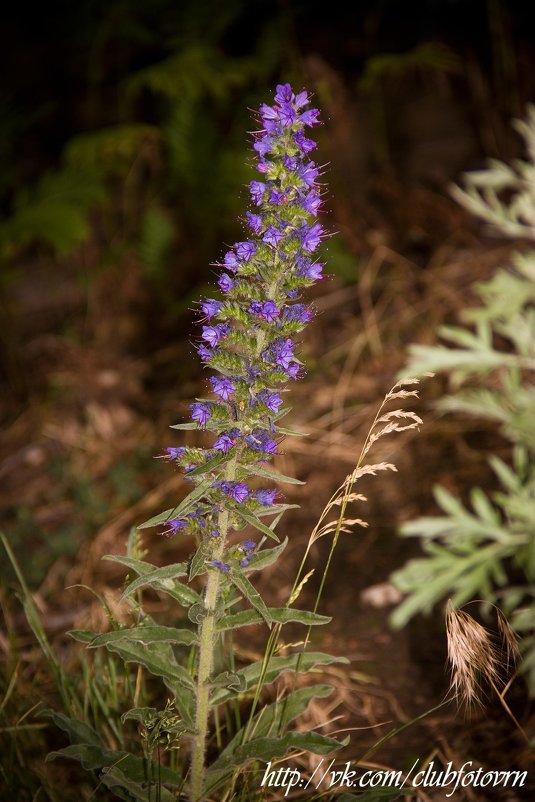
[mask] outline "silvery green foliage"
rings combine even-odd
[[[467,507],[443,487],[435,487],[435,498],[444,515],[409,521],[402,529],[402,535],[420,537],[425,556],[409,562],[393,576],[396,585],[408,595],[393,615],[394,625],[403,626],[416,612],[427,611],[451,593],[455,605],[477,598],[496,604],[507,614],[522,643],[524,669],[527,673],[531,692],[535,694],[535,464],[535,251],[515,254],[512,264],[497,271],[493,278],[479,285],[480,305],[465,312],[466,326],[441,328],[443,346],[411,346],[409,368],[413,373],[443,372],[448,375],[452,392],[439,405],[444,412],[463,413],[491,421],[511,447],[509,460],[493,455],[489,462],[499,482],[501,490],[490,494],[473,487]],[[500,234],[535,239],[535,108],[530,106],[527,121],[516,124],[526,141],[530,162],[518,162],[514,169],[494,161],[487,170],[466,176],[466,190],[456,189],[454,194],[464,206],[492,224]],[[507,189],[507,200],[500,199],[499,191]]]
[[[162,710],[137,704],[121,718],[138,722],[144,748],[137,755],[108,749],[101,736],[84,723],[56,716],[56,723],[69,734],[72,744],[53,756],[71,757],[99,774],[99,781],[123,798],[172,800],[182,793],[193,802],[207,799],[232,784],[245,764],[255,760],[271,760],[302,749],[324,755],[346,743],[312,731],[294,731],[291,725],[312,699],[327,696],[333,688],[318,684],[291,690],[268,706],[259,704],[261,688],[276,681],[284,672],[309,672],[319,665],[347,662],[346,658],[300,649],[278,655],[274,639],[264,658],[242,667],[234,664],[232,641],[234,631],[255,624],[273,628],[291,622],[309,627],[330,621],[324,615],[293,608],[293,599],[283,608],[268,607],[253,584],[254,575],[280,558],[287,544],[275,531],[288,505],[268,483],[299,482],[265,467],[289,432],[278,423],[285,414],[282,392],[303,373],[296,339],[312,316],[312,309],[299,300],[301,292],[321,278],[323,265],[314,257],[324,233],[316,218],[322,202],[317,168],[308,155],[317,146],[304,130],[318,123],[318,110],[310,107],[307,92],[293,93],[289,84],[277,86],[274,106],[262,105],[259,112],[260,130],[253,133],[253,149],[261,179],[249,184],[252,207],[245,215],[246,237],[229,248],[219,264],[219,297],[200,301],[201,329],[196,351],[211,373],[208,388],[212,396],[192,403],[192,421],[173,427],[182,430],[204,429],[211,441],[207,447],[169,446],[162,457],[181,469],[191,490],[179,504],[142,524],[140,528],[161,527],[164,536],[186,538],[194,552],[189,560],[159,567],[145,561],[135,538],[127,555],[110,557],[130,572],[121,600],[130,605],[134,625],[102,634],[82,630],[71,634],[91,649],[101,647],[163,681],[171,700]],[[159,624],[143,607],[143,595],[147,589],[170,597],[178,606],[175,625]],[[162,750],[178,747],[191,758],[161,772],[157,763]],[[209,725],[215,711],[215,722],[225,722],[215,758]],[[250,532],[238,542],[228,537],[248,527]],[[240,719],[244,701],[249,706],[248,718]]]

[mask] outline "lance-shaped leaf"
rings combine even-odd
[[[187,476],[190,477],[198,476],[213,470],[223,464],[229,461],[230,457],[223,453],[224,454],[219,454],[196,468],[194,470],[188,471]],[[204,482],[203,485],[210,486],[211,482]]]
[[[190,562],[189,569],[189,580],[190,580],[206,571],[206,560],[211,555],[212,549],[212,545],[208,542],[202,542],[196,551]]]
[[[90,648],[109,645],[110,643],[122,641],[127,642],[148,644],[161,642],[162,643],[191,645],[196,642],[196,636],[192,631],[188,630],[156,625],[151,626],[136,626],[119,630],[115,630],[107,633],[96,635],[89,643]]]
[[[283,624],[294,622],[303,624],[309,626],[327,624],[332,620],[331,617],[293,608],[268,608],[269,614],[273,622]],[[261,623],[265,620],[257,610],[244,610],[239,612],[223,616],[217,623],[217,627],[218,631],[223,631],[230,630],[244,626]]]
[[[156,792],[158,802],[176,802],[176,794],[163,787],[156,775],[150,784],[144,783],[139,783],[132,779],[126,771],[121,770],[120,764],[107,768],[102,774],[100,778],[101,783],[113,791],[113,795],[127,802],[133,799],[137,802],[154,802]]]
[[[260,595],[246,576],[234,570],[230,573],[230,579],[235,586],[258,612],[262,617],[267,625],[271,626],[272,621],[268,609]]]
[[[194,591],[185,585],[177,583],[170,579],[164,579],[160,581],[155,580],[151,583],[153,588],[168,595],[184,607],[188,607],[201,601],[201,597]],[[132,570],[141,577],[145,577],[155,571],[160,570],[155,566],[149,563],[126,556],[110,555],[106,555],[104,559],[120,563]]]
[[[264,468],[258,465],[251,465],[249,468],[250,472],[258,476],[277,482],[289,484],[304,485],[304,482],[293,477],[285,475],[275,471]]]
[[[208,770],[207,775],[206,787],[208,792],[212,792],[230,777],[234,768],[237,765],[235,751],[247,740],[262,738],[274,735],[280,724],[282,715],[287,725],[304,712],[312,698],[325,698],[332,693],[334,687],[323,684],[318,684],[298,689],[269,705],[264,706],[255,716],[253,721],[241,729],[232,739]]]
[[[244,571],[248,572],[262,570],[275,562],[286,547],[288,543],[288,537],[277,546],[270,549],[263,549],[252,554],[251,561]]]
[[[318,665],[327,665],[335,663],[349,663],[346,657],[340,657],[318,652],[301,652],[286,656],[271,657],[263,679],[265,685],[271,683],[282,673],[288,671],[297,671],[306,672]],[[250,690],[258,684],[264,669],[264,661],[260,660],[247,666],[236,673],[244,677],[246,690]],[[219,704],[231,698],[236,694],[227,689],[217,689],[212,696],[212,704]]]
[[[220,687],[229,688],[237,691],[241,691],[245,690],[244,679],[236,672],[225,671],[210,679],[210,685],[213,687]]]
[[[186,563],[177,563],[157,568],[139,577],[128,585],[121,596],[120,601],[123,601],[139,589],[148,585],[156,589],[160,589],[159,585],[170,589],[176,589],[176,584],[173,580],[179,577],[187,575],[188,567]]]
[[[273,529],[267,526],[253,513],[247,510],[241,508],[235,510],[236,514],[246,522],[270,538],[280,543],[278,536],[274,533]]]
[[[205,480],[199,484],[181,501],[177,507],[169,509],[149,519],[136,527],[139,529],[149,528],[166,522],[171,519],[187,513],[206,492],[211,486],[211,481]]]
[[[303,750],[321,755],[326,755],[345,746],[349,743],[349,735],[342,742],[316,732],[290,732],[281,737],[269,737],[255,738],[235,748],[233,758],[235,765],[241,765],[252,759],[259,759],[267,762],[282,757],[292,750]]]

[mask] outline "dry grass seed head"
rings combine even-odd
[[[448,602],[446,613],[446,622],[448,657],[451,669],[451,689],[457,699],[468,707],[482,702],[484,681],[495,688],[501,681],[501,665],[500,654],[489,632],[466,612],[456,609]]]

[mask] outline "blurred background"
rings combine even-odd
[[[434,343],[439,324],[456,321],[473,297],[474,283],[491,275],[513,246],[491,237],[450,198],[449,185],[493,156],[508,160],[521,154],[521,142],[510,124],[535,97],[535,6],[520,0],[363,0],[353,4],[256,0],[84,0],[31,5],[22,0],[3,9],[0,57],[0,350],[1,368],[0,513],[6,535],[38,604],[49,636],[67,651],[62,632],[94,614],[89,595],[63,589],[80,582],[110,592],[122,582],[118,571],[99,559],[107,552],[123,552],[130,528],[173,503],[182,492],[181,479],[155,455],[180,441],[167,427],[186,418],[191,400],[204,392],[202,371],[194,356],[194,301],[216,284],[213,264],[242,233],[240,218],[247,205],[245,185],[253,176],[247,131],[255,127],[251,114],[280,81],[310,90],[323,113],[317,155],[328,182],[326,227],[337,234],[323,247],[330,275],[314,292],[318,314],[302,346],[309,374],[295,391],[291,423],[312,436],[288,443],[276,467],[309,482],[289,497],[307,508],[288,517],[290,559],[273,592],[283,595],[316,516],[355,462],[373,414],[405,363],[409,342]],[[356,602],[368,586],[382,583],[418,547],[395,538],[399,522],[432,509],[431,487],[437,480],[455,492],[481,478],[490,431],[468,432],[458,423],[439,422],[427,408],[443,389],[440,379],[424,389],[425,431],[384,447],[404,476],[365,486],[370,530],[344,542],[325,601],[326,611],[340,616],[333,635],[359,658],[362,683],[376,683],[348,713],[361,723],[412,714],[422,705],[436,703],[444,691],[444,644],[429,622],[402,633],[390,634],[384,609]],[[14,658],[24,679],[46,697],[47,687],[14,595],[14,572],[2,558],[0,575],[5,631],[1,643],[8,666]],[[151,534],[144,540],[153,562],[180,559],[189,547]],[[395,681],[390,674],[393,654],[402,668]],[[9,652],[18,638],[16,658]]]

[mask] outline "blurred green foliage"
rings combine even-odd
[[[444,327],[440,333],[447,344],[435,346],[411,346],[408,371],[421,375],[442,371],[449,377],[451,392],[438,406],[445,412],[461,413],[492,422],[508,447],[509,457],[504,459],[503,448],[489,459],[500,489],[490,494],[475,486],[470,493],[470,506],[466,506],[444,487],[435,487],[435,499],[443,514],[410,521],[403,526],[401,535],[421,538],[424,556],[410,561],[392,577],[407,596],[393,615],[394,625],[403,626],[415,613],[428,610],[450,593],[456,606],[476,598],[503,608],[520,637],[530,689],[535,694],[535,251],[515,255],[513,263],[479,286],[480,305],[465,312],[466,326]],[[487,169],[465,176],[465,190],[454,190],[461,203],[489,223],[499,234],[535,238],[535,185],[532,179],[535,168],[535,110],[529,107],[527,121],[516,125],[525,140],[530,161],[517,163],[514,170],[494,160]]]

